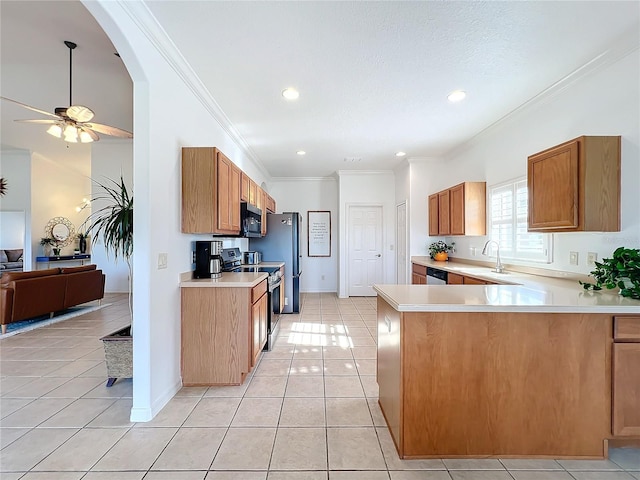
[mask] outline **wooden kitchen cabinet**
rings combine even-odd
[[[251,329],[251,288],[197,288],[181,288],[181,365],[183,386],[214,385],[238,385],[243,383],[245,376],[251,371],[251,354],[249,349]]]
[[[186,233],[205,233],[237,235],[240,231],[240,183],[241,171],[224,154],[214,147],[184,147],[182,151],[182,205],[181,232]]]
[[[258,206],[258,190],[259,188],[257,184],[252,180],[250,180],[249,189],[249,203],[254,206]]]
[[[465,277],[461,275],[452,273],[449,272],[447,278],[447,284],[452,284],[459,285],[464,283],[464,279]]]
[[[582,136],[528,157],[528,231],[552,232],[575,231],[620,231],[620,190],[621,136]]]
[[[614,317],[614,337],[612,367],[612,386],[613,390],[612,401],[612,434],[618,436],[633,436],[640,435],[640,317]]]
[[[266,208],[267,212],[276,214],[276,203],[274,199],[269,195],[267,193],[266,198]]]
[[[429,236],[448,235],[486,235],[486,182],[466,182],[428,196],[429,212]]]
[[[450,215],[450,235],[486,235],[486,182],[465,182],[449,189]]]
[[[426,278],[427,268],[428,267],[414,263],[412,265],[412,284],[427,284]]]
[[[489,282],[482,280],[472,277],[464,276],[463,279],[463,284],[468,285],[485,285]]]
[[[428,196],[429,231],[430,236],[439,236],[439,220],[438,193]]]
[[[450,235],[450,196],[449,189],[438,193],[438,227],[439,235]]]
[[[242,172],[241,179],[241,201],[244,202],[250,203],[250,185],[252,181],[251,180],[244,172]]]
[[[254,367],[257,363],[263,348],[267,340],[267,310],[268,306],[267,293],[267,282],[263,281],[257,286],[252,289],[252,313],[251,317],[252,331],[251,337],[252,339],[252,349],[251,366]]]

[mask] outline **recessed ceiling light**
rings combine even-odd
[[[406,153],[402,151],[400,151],[396,153],[395,156],[400,157],[402,157],[406,155]]]
[[[452,92],[447,97],[450,102],[454,103],[458,102],[462,100],[466,97],[466,92],[461,90],[456,90]]]
[[[307,153],[305,151],[301,150],[297,151],[297,153],[296,151],[297,155],[303,156]]]
[[[287,88],[282,91],[282,95],[285,99],[290,100],[294,100],[298,99],[299,95],[299,92],[294,88],[290,87],[288,88]]]

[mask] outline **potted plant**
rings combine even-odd
[[[51,250],[54,245],[57,245],[56,241],[53,238],[49,237],[42,237],[40,243],[43,247],[44,256],[48,257],[51,256]]]
[[[131,293],[132,287],[132,276],[131,257],[133,253],[133,201],[121,175],[119,183],[112,180],[107,184],[94,181],[102,191],[90,201],[102,201],[102,207],[91,214],[83,224],[87,224],[86,235],[92,233],[96,236],[102,236],[107,255],[112,253],[116,261],[123,257],[127,264],[129,272],[129,308],[132,319]],[[102,338],[105,354],[108,380],[107,387],[111,387],[117,378],[129,378],[133,376],[131,324]]]
[[[446,244],[446,242],[440,240],[433,243],[428,247],[430,258],[439,261],[444,261],[448,260],[448,252],[449,252],[454,250],[455,242],[450,245]]]
[[[609,289],[620,288],[619,292],[622,296],[636,299],[640,299],[640,249],[630,249],[623,247],[619,247],[613,253],[612,258],[606,258],[601,262],[595,262],[596,268],[590,272],[595,280],[595,284],[580,281],[580,283],[585,289],[602,290],[603,287]]]

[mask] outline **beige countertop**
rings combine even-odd
[[[604,291],[599,292],[585,291],[575,279],[564,279],[561,271],[554,277],[534,275],[514,271],[504,274],[491,273],[491,268],[465,264],[461,262],[436,262],[426,257],[411,257],[412,262],[459,274],[504,283],[500,285],[373,285],[376,292],[394,308],[399,311],[416,312],[425,311],[470,312],[513,312],[586,313],[639,314],[640,310],[640,300],[629,299],[612,292]]]
[[[191,287],[198,288],[208,287],[221,288],[252,288],[268,277],[267,273],[247,272],[238,273],[228,272],[224,272],[220,278],[216,279],[192,279],[193,271],[182,273],[180,279],[180,288],[187,288]]]

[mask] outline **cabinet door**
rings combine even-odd
[[[260,348],[261,352],[266,343],[267,339],[267,332],[268,310],[268,298],[269,292],[260,299]]]
[[[266,206],[267,212],[274,213],[276,213],[276,206],[275,201],[271,196],[267,194],[266,198],[267,198],[266,202]]]
[[[428,221],[429,227],[429,236],[435,236],[439,235],[438,208],[438,194],[433,194],[428,197],[428,213],[429,217]]]
[[[533,231],[542,231],[560,228],[564,230],[579,229],[579,143],[577,139],[528,157],[528,230]]]
[[[281,312],[284,307],[285,293],[285,267],[283,266],[284,267],[280,267],[281,280],[280,293],[280,300],[279,307],[280,305],[280,310]]]
[[[640,435],[640,343],[613,343],[613,417],[612,434],[617,435]]]
[[[477,279],[476,278],[464,276],[463,280],[463,284],[468,285],[486,285],[487,283],[486,281]]]
[[[464,184],[461,184],[449,189],[450,215],[450,235],[465,235],[465,193]]]
[[[257,206],[258,199],[257,196],[257,191],[259,187],[257,185],[253,180],[250,180],[249,189],[249,203],[254,206]]]
[[[240,180],[241,172],[229,159],[220,152],[217,153],[217,215],[218,219],[217,226],[219,231],[235,233],[239,233],[240,229]]]
[[[450,195],[449,190],[438,192],[438,227],[439,235],[450,235]]]
[[[262,214],[261,219],[261,235],[264,236],[267,234],[267,210],[266,206],[267,196],[266,192],[259,187],[257,187],[257,207],[261,210]]]
[[[184,147],[182,151],[182,193],[181,232],[186,233],[213,233],[217,231],[216,206],[217,197],[215,189],[216,171],[216,149],[201,147],[194,148]]]
[[[250,187],[251,179],[243,172],[242,171],[241,178],[241,201],[245,202],[249,202],[250,200]]]
[[[412,284],[426,284],[426,277],[418,274],[412,273]]]
[[[264,346],[263,339],[264,334],[262,325],[264,321],[264,308],[263,301],[266,305],[266,294],[263,294],[257,301],[252,304],[252,313],[251,317],[252,331],[252,368],[256,365],[263,347]]]
[[[447,284],[463,284],[463,278],[465,278],[461,275],[456,274],[452,273],[448,273],[448,277]]]

